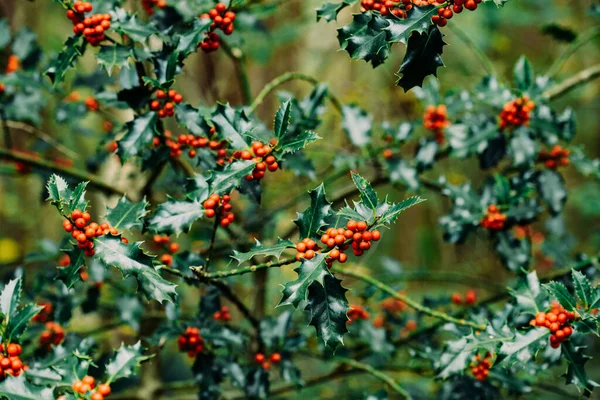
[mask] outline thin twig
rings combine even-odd
[[[573,42],[569,44],[561,54],[553,63],[547,71],[546,75],[552,78],[558,74],[571,55],[576,52],[579,48],[590,41],[600,34],[600,27],[594,27],[580,34]]]
[[[339,362],[350,366],[356,369],[362,370],[370,374],[380,380],[386,383],[399,394],[404,398],[408,399],[412,399],[411,395],[403,388],[390,376],[379,371],[370,365],[352,359],[346,358],[339,358],[334,359]]]
[[[458,27],[458,24],[450,24],[447,28],[463,41],[471,51],[475,54],[486,71],[488,75],[497,75],[493,64],[487,55],[482,51],[474,40],[468,35]]]
[[[71,158],[75,159],[79,159],[80,157],[77,153],[71,150],[48,134],[44,132],[38,128],[19,121],[5,120],[5,123],[8,128],[16,130],[33,135],[34,136],[45,142],[54,148],[58,151]]]
[[[585,69],[546,90],[541,97],[547,101],[551,101],[564,95],[575,88],[588,82],[596,78],[600,77],[600,63]]]

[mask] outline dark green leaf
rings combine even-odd
[[[209,185],[207,180],[205,176],[200,174],[196,174],[193,178],[188,179],[186,186],[186,197],[191,200],[201,202],[205,200],[209,197]]]
[[[137,42],[144,42],[153,34],[157,31],[151,26],[137,19],[136,15],[131,15],[131,16],[124,12],[118,14],[118,20],[112,22],[111,27],[117,32],[126,35]]]
[[[331,275],[325,261],[326,257],[324,254],[316,253],[315,257],[310,260],[303,259],[300,266],[294,270],[299,275],[295,281],[288,282],[284,284],[283,295],[281,300],[278,306],[287,305],[292,305],[297,308],[301,302],[307,300],[309,286],[315,282],[323,286],[325,276]]]
[[[80,271],[85,265],[85,258],[83,250],[76,247],[71,250],[66,252],[65,252],[69,257],[70,261],[69,265],[64,267],[62,266],[57,267],[57,275],[56,279],[61,280],[69,289],[82,280],[80,276]]]
[[[142,362],[143,362],[153,357],[152,355],[148,356],[144,356],[143,353],[146,349],[142,347],[140,340],[136,344],[129,346],[122,344],[120,348],[117,350],[112,358],[106,366],[106,372],[109,377],[109,381],[113,382],[118,379],[131,377],[135,375]]]
[[[430,27],[429,32],[419,33],[414,33],[409,39],[405,56],[400,68],[399,73],[403,76],[397,81],[397,85],[402,87],[405,92],[416,86],[422,86],[424,78],[430,75],[436,76],[438,67],[444,66],[441,56],[445,43],[442,35],[436,25]]]
[[[570,28],[553,23],[542,26],[542,33],[550,36],[554,39],[558,41],[569,43],[573,42],[577,37],[577,33]]]
[[[575,293],[580,301],[582,302],[586,309],[588,309],[588,307],[593,301],[593,292],[590,281],[587,278],[587,277],[580,272],[576,270],[572,270],[572,276],[574,287]]]
[[[96,55],[98,65],[105,69],[108,75],[111,76],[112,72],[115,67],[124,68],[122,67],[129,68],[129,59],[132,55],[131,48],[129,48],[119,44],[115,44],[108,46],[100,46],[100,51]]]
[[[360,198],[363,203],[369,208],[373,210],[377,209],[379,202],[377,194],[369,182],[359,175],[352,172],[352,178],[355,185],[360,193]]]
[[[322,282],[318,282],[314,281],[308,288],[308,303],[306,309],[310,314],[310,324],[316,328],[317,336],[322,339],[326,347],[334,349],[339,345],[343,343],[343,336],[347,331],[346,325],[348,321],[347,312],[349,308],[345,293],[347,289],[343,288],[340,280],[333,276],[325,275]]]
[[[190,30],[180,35],[177,44],[175,51],[181,53],[185,56],[191,53],[196,51],[199,43],[203,41],[205,35],[208,31],[212,22],[208,17],[207,19],[198,19],[194,20],[193,24]]]
[[[1,20],[0,18],[0,49],[4,49],[8,43],[10,43],[11,38],[11,34],[10,27],[6,18],[2,18]]]
[[[122,139],[118,141],[118,150],[117,152],[123,163],[129,159],[140,154],[142,150],[149,146],[151,144],[156,133],[156,124],[158,120],[157,112],[148,112],[148,113],[135,117],[133,120],[126,123],[126,132]]]
[[[17,342],[19,338],[25,331],[32,318],[40,312],[44,308],[33,303],[31,303],[24,306],[13,314],[9,320],[3,333],[3,339],[5,339],[7,343],[13,342]]]
[[[546,343],[550,334],[549,330],[544,328],[530,329],[526,334],[516,333],[514,340],[503,342],[498,353],[499,357],[496,364],[507,363],[509,367],[516,363],[520,363],[524,364],[535,358],[537,353]]]
[[[311,199],[311,205],[303,212],[298,214],[298,218],[293,222],[298,226],[301,238],[314,238],[318,237],[318,233],[321,228],[326,225],[325,218],[329,215],[331,208],[331,204],[325,197],[325,192],[324,185],[322,184],[315,189],[309,192]]]
[[[324,4],[316,10],[317,18],[317,22],[324,18],[328,22],[330,22],[337,19],[337,15],[338,15],[340,11],[356,2],[358,0],[343,0],[339,3],[326,3]]]
[[[353,15],[353,22],[350,24],[338,29],[338,40],[342,49],[346,50],[353,59],[363,59],[368,62],[372,62],[373,67],[376,67],[384,62],[389,55],[390,51],[390,46],[387,41],[387,34],[384,29],[388,24],[388,20],[382,17],[379,13],[367,12]]]
[[[515,87],[521,91],[525,91],[532,87],[534,80],[534,74],[533,69],[530,62],[525,56],[521,56],[518,60],[514,67],[513,73],[514,79],[514,83]]]
[[[267,257],[274,257],[277,259],[279,259],[284,250],[288,248],[295,248],[295,244],[293,242],[279,238],[277,244],[271,245],[263,245],[257,240],[254,246],[250,251],[246,252],[239,252],[235,250],[233,252],[235,253],[231,257],[238,261],[238,265],[251,259],[256,256]]]
[[[576,347],[569,341],[562,344],[562,354],[568,362],[568,368],[565,376],[567,384],[573,384],[582,389],[588,394],[592,392],[594,388],[600,386],[598,383],[590,379],[585,371],[584,366],[587,361],[592,358],[582,353],[584,347]]]
[[[0,312],[4,318],[10,320],[11,317],[15,312],[19,304],[22,292],[22,278],[18,278],[9,281],[4,287],[0,295]]]
[[[232,108],[229,104],[218,103],[216,108],[213,112],[211,118],[212,123],[214,124],[218,134],[222,135],[227,140],[228,140],[233,148],[242,150],[248,148],[248,142],[249,134],[253,128],[253,124],[246,114],[245,111]]]
[[[566,288],[562,283],[553,281],[547,284],[542,285],[549,293],[552,297],[556,298],[561,305],[568,311],[576,311],[576,301]]]
[[[539,152],[537,144],[531,136],[527,128],[520,127],[512,133],[509,143],[508,153],[512,159],[515,166],[527,166],[532,164],[536,159]]]
[[[148,229],[155,233],[171,235],[172,234],[178,235],[184,232],[189,232],[193,223],[200,219],[204,216],[205,211],[201,202],[190,200],[185,200],[181,201],[170,198],[165,202],[159,204],[156,210],[152,216],[148,221]]]
[[[51,400],[55,398],[52,393],[52,389],[36,386],[27,381],[24,374],[17,377],[11,376],[7,376],[6,379],[0,382],[0,395],[7,398],[9,400]]]
[[[178,124],[185,128],[191,133],[198,135],[207,136],[210,130],[210,127],[205,119],[205,113],[185,103],[181,103],[176,105],[175,106],[175,114]]]
[[[239,186],[242,179],[251,174],[255,166],[255,162],[249,160],[247,161],[239,161],[226,165],[222,171],[213,171],[211,176],[208,181],[210,186],[210,192],[211,194],[215,193],[220,195],[228,193]]]
[[[110,223],[111,226],[119,230],[123,230],[124,229],[129,230],[134,228],[139,229],[143,229],[143,218],[147,215],[148,211],[147,208],[149,204],[144,197],[141,201],[136,203],[132,202],[123,196],[118,202],[114,208],[107,208],[106,220]]]
[[[391,182],[395,183],[399,183],[406,186],[412,190],[416,190],[419,188],[420,184],[418,177],[418,173],[415,167],[410,166],[406,160],[399,158],[395,157],[387,160],[387,168],[389,176]]]
[[[51,63],[45,74],[50,78],[51,82],[55,85],[61,82],[63,79],[67,70],[72,67],[76,59],[84,53],[86,41],[81,42],[81,36],[72,36],[67,39],[64,45],[63,49]]]
[[[389,37],[388,41],[395,43],[398,42],[406,45],[409,41],[411,37],[420,34],[426,34],[432,25],[431,18],[433,15],[437,15],[437,11],[438,7],[432,5],[423,7],[413,6],[411,10],[407,12],[407,18],[403,19],[395,18],[389,18],[389,25],[384,29],[389,32]]]
[[[555,215],[560,213],[562,211],[563,207],[567,200],[567,191],[563,179],[559,173],[553,170],[546,169],[538,173],[536,181],[537,187],[541,197],[547,205],[551,214]]]

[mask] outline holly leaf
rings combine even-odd
[[[186,197],[191,200],[201,202],[205,200],[209,197],[209,184],[205,176],[201,174],[196,174],[191,178],[187,180],[186,187]]]
[[[11,316],[15,313],[17,308],[19,305],[20,299],[22,292],[22,278],[18,278],[9,281],[4,287],[0,295],[0,312],[4,318],[4,322],[10,321]]]
[[[175,51],[181,53],[185,56],[191,53],[196,51],[199,43],[203,41],[205,33],[209,30],[212,20],[209,18],[204,18],[202,19],[195,19],[191,28],[186,32],[180,35],[177,44]]]
[[[0,383],[0,396],[4,397],[10,400],[50,400],[54,399],[52,389],[33,385],[26,378],[24,373],[16,377],[9,375]]]
[[[360,147],[370,144],[372,132],[372,118],[362,109],[356,105],[344,105],[342,108],[342,127],[353,145]]]
[[[352,59],[362,59],[376,67],[384,62],[390,54],[390,46],[387,41],[387,34],[384,28],[388,25],[388,21],[378,13],[366,12],[353,15],[353,22],[339,29],[338,30],[338,40],[342,49],[347,51]]]
[[[397,219],[400,213],[411,207],[426,200],[416,196],[404,200],[399,203],[394,203],[389,206],[383,213],[379,215],[378,222],[376,226],[381,226],[381,225],[394,223]]]
[[[48,199],[58,210],[62,215],[70,214],[73,210],[78,209],[85,212],[88,203],[85,199],[85,188],[88,182],[79,184],[74,191],[71,191],[66,181],[61,177],[59,175],[53,174],[47,182]]]
[[[424,78],[429,75],[437,76],[437,68],[444,66],[441,56],[445,43],[442,35],[437,26],[433,25],[429,28],[429,32],[415,33],[409,39],[405,56],[400,68],[399,73],[403,76],[397,81],[397,85],[402,87],[405,92],[416,86],[422,86]]]
[[[360,193],[360,198],[363,203],[369,208],[373,210],[377,209],[379,202],[377,194],[368,181],[359,175],[352,172],[352,178],[355,185]]]
[[[248,160],[246,161],[237,161],[226,165],[224,169],[220,171],[213,171],[208,181],[210,189],[210,193],[215,193],[220,195],[228,193],[239,186],[242,179],[251,174],[255,166],[255,162]]]
[[[399,158],[395,157],[387,160],[387,172],[388,172],[390,181],[394,183],[399,183],[404,185],[413,190],[417,190],[420,185],[417,169],[409,164],[406,160]]]
[[[517,332],[513,340],[503,342],[499,350],[496,364],[500,365],[505,363],[511,366],[517,363],[525,364],[531,360],[534,359],[537,353],[544,345],[550,333],[547,329],[543,329],[532,329],[524,334]]]
[[[111,383],[118,379],[131,377],[136,375],[136,371],[140,368],[141,363],[153,357],[153,355],[145,356],[142,354],[146,349],[142,347],[141,343],[139,340],[136,344],[129,346],[122,344],[120,348],[115,353],[112,358],[106,366],[106,372],[109,377],[108,379]]]
[[[11,315],[10,319],[7,322],[5,318],[6,327],[3,332],[3,339],[8,343],[15,341],[18,341],[19,337],[23,334],[34,316],[38,314],[44,307],[32,303],[26,305]]]
[[[520,240],[514,237],[514,234],[510,231],[501,231],[496,234],[495,241],[495,249],[498,253],[504,266],[511,271],[516,271],[527,268],[531,260],[531,242],[528,240]]]
[[[576,311],[576,301],[566,288],[562,283],[553,281],[547,284],[542,285],[549,293],[552,297],[556,298],[561,305],[568,311]]]
[[[138,285],[142,292],[148,300],[154,299],[160,302],[167,301],[172,302],[176,295],[175,288],[177,286],[162,278],[152,265],[153,258],[142,251],[140,247],[141,242],[126,244],[122,242],[120,236],[105,235],[94,240],[95,245],[96,255],[106,267],[113,266],[120,270],[124,278],[133,277],[138,280]]]
[[[562,211],[563,207],[567,200],[567,191],[563,179],[559,173],[553,170],[546,169],[538,173],[536,177],[536,185],[541,197],[547,205],[551,214],[556,215]]]
[[[532,138],[528,129],[523,127],[520,127],[513,132],[509,141],[509,146],[508,150],[509,154],[512,159],[515,166],[527,166],[532,164],[535,160],[539,151],[538,150],[538,146],[534,139]]]
[[[274,124],[274,132],[275,136],[278,140],[277,146],[281,148],[284,153],[292,153],[303,148],[308,144],[321,138],[316,133],[308,131],[298,132],[289,129],[291,120],[292,110],[291,100],[288,100],[283,103],[276,114]]]
[[[325,261],[327,257],[323,254],[317,252],[315,256],[312,260],[303,259],[300,266],[294,270],[299,275],[295,281],[288,282],[284,284],[283,295],[278,307],[284,305],[292,305],[297,308],[301,302],[307,300],[309,286],[315,282],[323,286],[325,276],[331,275]]]
[[[147,228],[153,232],[168,235],[173,234],[178,235],[184,232],[189,232],[193,223],[203,217],[205,212],[204,208],[201,202],[193,200],[177,200],[169,197],[167,201],[159,204],[156,210],[148,222]]]
[[[45,73],[50,79],[55,86],[63,80],[67,70],[72,67],[76,59],[83,54],[87,42],[81,40],[81,36],[72,36],[67,39],[61,52],[54,58],[49,67],[45,72]]]
[[[114,44],[109,46],[100,46],[100,51],[96,55],[98,65],[105,69],[108,75],[111,76],[112,72],[115,67],[123,68],[124,67],[129,68],[129,58],[132,57],[132,53],[131,48],[118,44]]]
[[[575,294],[576,294],[580,302],[584,305],[586,310],[589,309],[589,305],[593,303],[594,297],[592,288],[590,282],[584,274],[578,271],[573,269],[572,272],[572,276]]]
[[[405,19],[393,18],[388,19],[389,24],[385,29],[389,34],[388,42],[401,43],[407,45],[412,35],[426,34],[432,25],[431,18],[433,15],[437,15],[437,11],[438,7],[432,5],[423,7],[413,6],[411,10],[407,12],[407,16]]]
[[[324,4],[316,10],[317,22],[324,18],[327,22],[330,22],[337,19],[337,16],[341,10],[355,3],[358,0],[344,0],[339,3],[326,3]]]
[[[308,288],[308,303],[305,310],[310,313],[310,324],[315,327],[317,334],[323,341],[326,347],[334,350],[338,345],[343,344],[343,335],[348,332],[346,325],[348,321],[347,312],[349,308],[346,296],[347,289],[341,286],[341,281],[333,276],[329,275],[325,275],[322,282],[313,281]]]
[[[81,268],[85,267],[85,259],[84,252],[77,247],[75,247],[69,251],[64,252],[69,256],[70,262],[68,266],[61,266],[57,267],[57,274],[56,279],[61,280],[69,289],[73,287],[76,283],[81,281],[80,272]]]
[[[525,56],[521,56],[518,60],[514,67],[513,74],[514,80],[514,84],[517,89],[521,91],[526,91],[533,86],[534,80],[534,74],[533,69],[530,62]]]
[[[588,394],[592,392],[594,388],[600,386],[598,383],[590,379],[585,371],[584,366],[585,364],[591,357],[584,355],[582,351],[585,347],[577,347],[572,344],[571,341],[566,341],[561,346],[563,356],[568,362],[568,368],[565,376],[567,384],[573,384],[582,389]]]
[[[195,135],[199,135],[206,136],[210,130],[210,127],[206,121],[205,116],[200,110],[196,109],[188,104],[183,103],[175,104],[175,114],[178,124]]]
[[[237,261],[239,265],[251,259],[256,256],[269,257],[275,257],[276,259],[280,259],[281,255],[285,249],[291,248],[295,248],[295,244],[293,242],[279,238],[277,244],[271,245],[263,245],[257,239],[254,247],[250,251],[246,252],[239,252],[235,250],[233,251],[234,253],[231,257]]]
[[[150,112],[138,116],[125,124],[126,132],[122,139],[118,141],[118,148],[117,152],[122,162],[124,162],[133,157],[141,153],[142,150],[151,144],[156,133],[156,124],[158,120],[157,112]]]
[[[117,21],[112,22],[111,27],[118,33],[126,35],[136,42],[144,42],[152,35],[156,33],[156,31],[152,26],[141,21],[134,15],[130,16],[122,9],[117,9],[117,14],[118,16]]]
[[[9,42],[10,44],[11,36],[11,32],[10,27],[6,18],[2,18],[1,20],[0,18],[0,49],[4,49]]]
[[[106,220],[110,223],[111,226],[119,230],[130,230],[134,228],[141,229],[143,228],[143,218],[147,215],[148,211],[147,208],[149,204],[144,197],[142,201],[135,203],[128,200],[124,195],[117,203],[114,208],[107,208]]]
[[[229,141],[232,147],[239,150],[248,148],[248,142],[249,134],[253,128],[253,123],[246,114],[245,111],[232,108],[229,104],[218,103],[215,109],[211,115],[211,120],[219,134]]]
[[[515,298],[517,305],[522,312],[532,314],[530,315],[535,315],[539,309],[543,309],[547,298],[546,292],[541,290],[541,286],[539,280],[535,271],[523,277],[519,277],[520,281],[515,289],[509,288],[509,293]]]
[[[311,205],[303,212],[298,214],[298,218],[293,221],[298,227],[301,238],[314,238],[318,236],[318,233],[321,228],[326,225],[326,219],[330,212],[331,208],[331,204],[325,197],[325,192],[324,185],[322,182],[318,187],[309,192],[311,200]]]

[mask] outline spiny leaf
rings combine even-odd
[[[48,198],[51,202],[59,211],[61,213],[67,214],[68,212],[64,207],[69,205],[70,202],[71,192],[67,183],[61,176],[54,174],[53,173],[47,183]]]
[[[106,366],[106,372],[109,377],[109,381],[113,382],[118,379],[131,377],[135,375],[138,368],[140,367],[141,363],[153,357],[153,355],[145,356],[142,354],[146,349],[142,347],[141,343],[139,340],[136,344],[129,346],[122,344],[120,348],[115,353],[112,359]]]
[[[164,234],[174,234],[178,235],[184,232],[188,232],[191,228],[192,224],[204,216],[205,210],[201,202],[190,200],[177,200],[169,198],[166,202],[159,204],[156,210],[152,216],[148,221],[148,229],[155,233]]]
[[[22,278],[18,278],[9,281],[5,286],[0,294],[0,313],[4,316],[5,320],[10,320],[10,318],[15,312],[19,304],[22,291]]]
[[[220,195],[229,193],[240,185],[240,181],[246,177],[246,176],[251,174],[255,166],[255,162],[249,160],[245,161],[237,161],[230,164],[226,165],[224,169],[220,171],[213,171],[211,176],[208,181],[210,186],[210,193],[213,194],[215,193]]]
[[[230,142],[232,148],[242,150],[248,148],[248,138],[250,138],[249,134],[253,128],[253,123],[246,114],[245,111],[232,108],[229,104],[218,103],[216,108],[211,115],[211,122],[215,125],[217,132]]]
[[[379,203],[379,200],[377,194],[368,181],[359,175],[352,172],[352,178],[355,185],[359,191],[361,200],[367,207],[373,210],[376,210]]]
[[[331,209],[331,204],[325,197],[325,190],[322,182],[317,188],[309,192],[311,199],[311,205],[303,212],[298,214],[298,218],[293,222],[298,226],[301,238],[315,238],[321,228],[326,225],[325,218],[328,216]]]
[[[118,141],[118,150],[117,152],[123,162],[137,155],[145,148],[151,144],[156,134],[156,125],[158,117],[156,112],[148,112],[148,113],[135,117],[134,119],[126,123],[126,132],[122,139]]]
[[[69,289],[73,287],[76,283],[81,281],[80,272],[81,268],[83,268],[85,264],[85,258],[83,250],[79,249],[78,247],[74,247],[74,248],[70,250],[65,252],[69,257],[70,262],[68,266],[61,266],[57,267],[57,274],[56,279],[61,280]]]
[[[200,174],[196,174],[191,178],[187,180],[186,187],[186,197],[191,200],[201,202],[205,200],[209,197],[209,184],[205,176]]]
[[[389,25],[387,20],[378,13],[366,12],[353,15],[353,22],[339,29],[338,30],[338,40],[342,49],[346,50],[353,59],[361,59],[372,63],[374,68],[383,63],[390,53],[390,46],[387,41],[387,34],[384,28]]]
[[[292,305],[297,308],[301,302],[307,300],[309,286],[314,282],[324,285],[324,276],[331,275],[325,261],[327,257],[323,254],[317,252],[315,256],[312,260],[303,259],[301,265],[294,270],[298,274],[298,278],[294,281],[284,284],[283,295],[281,300],[278,306],[287,305]]]
[[[51,400],[55,398],[52,393],[52,389],[33,385],[26,378],[24,373],[16,377],[9,375],[0,383],[0,396],[7,398],[9,400]]]
[[[136,203],[132,202],[123,196],[113,208],[107,208],[106,220],[110,223],[111,226],[119,230],[123,230],[124,229],[129,230],[133,228],[142,229],[143,227],[143,218],[147,215],[148,211],[147,208],[149,204],[144,197],[141,201]]]
[[[390,224],[396,221],[400,213],[409,208],[426,200],[416,196],[404,200],[399,203],[392,203],[389,208],[385,212],[379,216],[378,222],[378,226],[385,224]]]
[[[284,250],[290,248],[295,248],[295,244],[293,242],[279,238],[277,244],[273,245],[262,245],[257,239],[254,247],[250,251],[246,252],[239,252],[235,250],[233,252],[235,253],[231,257],[238,261],[238,265],[251,259],[256,256],[269,257],[274,257],[277,259],[279,259]]]
[[[562,354],[568,362],[568,368],[565,376],[567,384],[573,384],[582,389],[588,394],[592,392],[594,388],[600,386],[598,383],[590,379],[585,371],[584,366],[585,364],[591,357],[584,355],[582,351],[586,347],[577,347],[572,344],[571,341],[566,341],[561,346],[562,350]]]
[[[192,26],[190,30],[180,35],[177,44],[176,51],[181,53],[185,56],[197,50],[198,45],[204,38],[205,33],[209,30],[212,21],[209,17],[204,19],[195,19]]]
[[[427,32],[432,24],[431,17],[436,14],[438,7],[432,5],[423,7],[413,6],[405,19],[393,18],[388,19],[389,25],[384,29],[389,32],[389,37],[388,41],[402,43],[406,45],[413,32],[417,32],[413,35],[428,33]]]
[[[9,320],[3,333],[3,338],[6,342],[17,341],[24,332],[34,316],[38,314],[44,307],[31,303],[26,305],[14,313]]]
[[[324,4],[316,10],[317,22],[324,18],[327,22],[330,22],[337,19],[337,16],[341,10],[355,3],[358,0],[344,0],[339,3],[326,3]]]
[[[572,276],[575,292],[580,301],[584,304],[584,305],[587,310],[589,306],[593,301],[593,292],[591,284],[585,275],[578,271],[573,269],[572,272]]]
[[[513,73],[514,79],[514,84],[516,88],[522,91],[526,91],[533,85],[534,81],[534,74],[533,69],[530,62],[525,56],[521,56],[518,60],[514,67]]]
[[[274,134],[276,138],[280,139],[286,135],[291,119],[291,101],[287,100],[281,105],[276,114],[274,122]]]
[[[544,344],[550,334],[549,330],[540,328],[538,329],[531,329],[525,335],[517,332],[514,340],[504,342],[499,350],[499,358],[496,364],[505,363],[511,365],[518,363],[524,364],[533,359],[539,350]]]
[[[343,343],[343,335],[348,331],[346,325],[348,321],[347,312],[349,308],[345,293],[347,289],[343,288],[340,280],[333,276],[325,275],[322,284],[316,281],[311,284],[308,289],[308,302],[306,309],[310,314],[310,324],[314,326],[319,337],[323,340],[326,347],[334,349],[339,345]]]
[[[129,58],[132,57],[132,49],[119,44],[113,44],[109,46],[100,46],[100,51],[96,55],[98,65],[105,69],[108,75],[111,76],[112,72],[115,67],[123,68],[124,67],[129,67]]]
[[[137,19],[136,15],[129,15],[122,9],[117,9],[116,13],[118,17],[116,21],[111,24],[113,29],[117,32],[126,35],[137,42],[145,42],[151,35],[156,33],[155,28]]]
[[[137,279],[139,287],[148,300],[154,299],[162,303],[164,301],[172,301],[176,295],[175,288],[177,286],[162,278],[152,265],[153,257],[146,255],[139,247],[141,242],[128,244],[122,243],[120,236],[105,235],[94,240],[96,252],[96,256],[102,261],[105,266],[113,266],[119,269],[125,278],[132,276]]]
[[[576,301],[566,288],[562,283],[554,281],[542,286],[549,292],[552,297],[556,298],[563,307],[568,311],[576,311]]]
[[[342,127],[350,140],[355,146],[361,147],[369,144],[371,140],[372,120],[371,116],[369,115],[362,109],[356,105],[344,105],[342,108]]]
[[[207,136],[211,128],[205,120],[205,115],[202,111],[184,103],[175,104],[175,115],[178,123],[193,134],[198,135]]]
[[[83,54],[85,47],[85,41],[81,42],[81,36],[72,36],[67,39],[64,45],[63,49],[53,61],[45,73],[50,79],[55,86],[63,80],[66,72],[71,67],[72,67],[76,59]]]

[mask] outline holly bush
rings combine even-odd
[[[476,0],[369,0],[326,3],[310,10],[311,20],[333,22],[343,15],[347,24],[336,29],[339,46],[352,58],[377,66],[393,62],[392,45],[399,42],[406,47],[396,83],[421,102],[418,115],[384,118],[363,108],[361,98],[378,95],[367,87],[353,102],[335,94],[339,89],[303,72],[275,73],[274,68],[263,68],[270,81],[255,95],[248,65],[258,46],[288,2],[247,0],[215,3],[211,0],[74,1],[38,0],[35,7],[60,13],[62,26],[52,26],[64,40],[64,45],[51,47],[29,27],[17,29],[9,17],[0,20],[0,120],[5,144],[0,150],[3,196],[11,189],[38,193],[42,206],[25,194],[3,203],[4,229],[35,223],[36,241],[22,239],[26,252],[6,265],[0,297],[0,397],[9,399],[302,398],[318,393],[325,398],[520,398],[590,396],[598,385],[584,369],[599,333],[598,240],[577,245],[564,211],[575,181],[585,179],[592,186],[600,177],[600,160],[588,156],[576,139],[576,111],[554,101],[600,76],[598,64],[557,79],[570,54],[595,37],[599,29],[580,34],[556,24],[545,28],[550,36],[570,43],[546,73],[537,72],[525,55],[517,59],[510,78],[498,73],[472,36],[459,30],[460,12],[486,8],[488,17],[506,12]],[[443,92],[435,75],[445,82],[442,57],[445,28],[472,51],[488,73],[476,82]],[[439,237],[471,263],[461,269],[456,257],[435,257],[438,267],[405,268],[395,247],[419,246],[431,252]],[[185,75],[197,77],[200,92],[211,90],[214,73],[224,74],[235,104],[195,93]],[[275,107],[273,93],[289,81],[306,81],[313,89],[300,95],[279,91]],[[424,235],[410,218],[418,210],[435,216]],[[593,196],[580,198],[575,206],[589,228],[599,221],[584,211]],[[233,68],[216,70],[208,61],[218,58],[233,64]],[[493,269],[484,276],[476,265],[486,259]],[[77,143],[81,140],[97,149],[88,155]],[[321,385],[336,388],[328,394],[310,390]],[[585,18],[592,20],[599,12],[594,6]],[[459,174],[459,165],[467,165],[467,175]],[[501,8],[507,0],[493,0]]]

